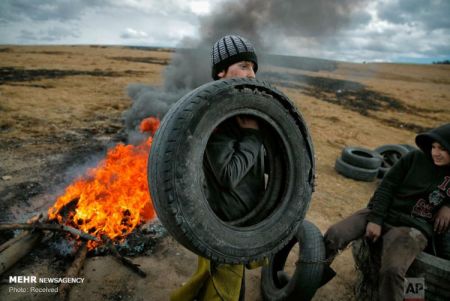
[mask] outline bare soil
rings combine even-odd
[[[172,52],[155,49],[151,51],[118,47],[80,46],[2,46],[0,53],[0,222],[24,220],[37,212],[46,210],[80,170],[91,164],[104,154],[106,148],[124,139],[122,113],[132,104],[125,91],[128,84],[162,85],[162,71],[171,58]],[[310,71],[281,67],[262,67],[260,73],[262,77],[273,82],[293,100],[305,118],[312,133],[317,163],[317,185],[307,217],[324,232],[328,226],[365,205],[379,182],[360,182],[342,177],[334,169],[334,163],[344,146],[361,146],[372,148],[391,143],[414,144],[414,137],[419,132],[450,121],[450,65],[368,64],[337,63],[335,70]],[[133,258],[148,275],[144,280],[108,256],[89,256],[81,273],[86,282],[72,286],[69,300],[167,300],[170,292],[181,285],[196,270],[196,257],[167,235],[149,252]],[[0,300],[56,300],[55,294],[44,293],[34,294],[9,292],[11,286],[27,286],[7,284],[9,275],[35,275],[39,277],[61,277],[70,263],[70,258],[51,257],[43,250],[32,253],[3,275],[0,287]],[[351,252],[347,248],[332,265],[339,274],[318,291],[314,300],[355,300],[353,292],[355,273]],[[247,272],[246,300],[255,301],[261,300],[259,283],[260,268]],[[296,259],[293,255],[287,263],[292,270]],[[9,237],[2,236],[2,242]]]

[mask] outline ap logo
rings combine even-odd
[[[406,278],[405,280],[404,297],[404,301],[425,301],[425,282],[424,278]]]

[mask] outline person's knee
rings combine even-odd
[[[379,270],[379,275],[381,279],[393,279],[399,277],[404,277],[405,272],[406,272],[404,268],[399,266],[392,265],[392,266],[381,267],[380,272]]]
[[[340,231],[337,230],[337,227],[331,226],[326,232],[324,235],[324,240],[326,251],[327,258],[328,257],[335,256],[338,252],[338,251],[344,247],[341,244],[342,239],[340,237]]]
[[[335,225],[331,225],[333,226],[330,226],[326,232],[325,231],[324,238],[325,242],[329,242],[332,243],[337,240],[338,235],[339,237],[339,232],[336,228]]]
[[[398,227],[391,230],[384,239],[384,243],[387,249],[395,249],[397,254],[417,254],[425,248],[427,244],[427,238],[418,230],[414,228],[406,227]]]
[[[421,250],[425,248],[427,244],[427,239],[423,233],[418,230],[414,228],[411,228],[409,232],[409,235],[411,238],[415,243],[420,250],[421,248]]]

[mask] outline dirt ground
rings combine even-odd
[[[162,85],[162,73],[171,56],[171,52],[159,50],[148,51],[118,47],[80,46],[2,46],[0,53],[0,222],[22,220],[49,207],[78,171],[90,164],[108,147],[121,140],[123,126],[122,113],[132,104],[125,91],[128,84]],[[305,118],[312,134],[317,162],[317,185],[307,217],[324,232],[328,226],[364,206],[376,187],[378,182],[360,182],[342,177],[334,169],[334,163],[344,146],[361,146],[372,148],[391,143],[413,144],[416,132],[450,121],[450,65],[370,64],[337,63],[336,70],[315,72],[276,67],[262,67],[261,71],[282,72],[292,75],[290,82],[275,82],[295,103]],[[168,300],[169,293],[186,281],[196,268],[196,256],[185,249],[170,237],[165,237],[151,254],[132,258],[149,275],[144,279],[129,271],[109,256],[89,256],[81,273],[86,282],[72,286],[69,300]],[[36,294],[11,292],[12,284],[8,284],[8,275],[34,275],[42,277],[61,277],[70,261],[56,263],[54,258],[38,257],[40,253],[28,257],[3,275],[0,290],[0,300],[56,300],[56,295],[49,293]],[[313,300],[355,300],[353,293],[355,273],[351,251],[347,248],[332,265],[339,275],[319,290]],[[261,301],[259,282],[260,269],[247,271],[246,301]],[[364,86],[363,92],[330,85],[324,87],[316,83],[350,83]],[[309,80],[299,84],[293,79],[299,77]],[[376,105],[367,109],[366,104],[374,100]],[[295,255],[287,263],[293,268]]]

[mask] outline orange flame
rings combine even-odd
[[[106,158],[101,161],[98,166],[87,171],[87,175],[78,179],[66,188],[65,192],[48,211],[49,219],[77,228],[101,239],[101,235],[106,235],[113,240],[121,240],[131,233],[136,226],[143,222],[148,221],[156,216],[149,193],[146,174],[147,160],[153,137],[149,137],[146,141],[137,146],[119,144],[107,152]],[[150,117],[142,121],[140,127],[142,131],[149,131],[153,134],[159,126],[159,122],[157,118]],[[65,214],[61,212],[65,208],[69,208],[73,200],[77,200],[75,209]],[[91,241],[87,244],[90,250],[97,247],[100,243]]]
[[[140,128],[141,132],[150,132],[152,136],[153,136],[158,128],[160,123],[159,119],[153,117],[149,117],[141,121]]]

